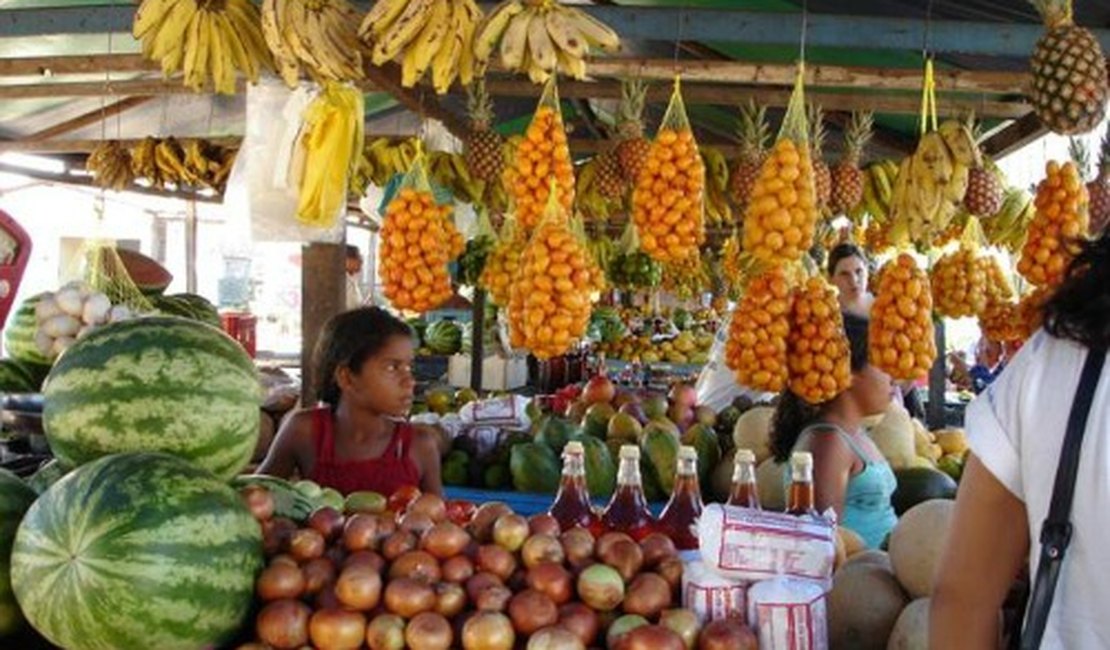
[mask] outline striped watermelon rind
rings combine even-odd
[[[26,480],[27,485],[31,487],[37,494],[41,494],[72,470],[55,458],[42,465],[29,477]]]
[[[218,329],[198,322],[176,317],[146,317],[102,326],[77,342],[57,361],[44,386],[43,426],[53,454],[73,468],[107,454],[152,451],[178,454],[227,481],[241,471],[252,459],[259,433],[261,391],[254,365],[240,345]]]
[[[236,476],[231,480],[230,485],[238,490],[248,486],[260,486],[268,489],[274,501],[274,516],[285,517],[299,523],[307,520],[310,514],[320,506],[325,505],[322,499],[314,499],[296,489],[292,483],[281,478],[258,474]]]
[[[234,490],[207,472],[179,458],[165,454],[138,453],[107,456],[76,469],[45,492],[28,511],[18,529],[11,557],[12,585],[19,604],[33,627],[54,644],[72,650],[112,650],[130,648],[185,650],[224,645],[241,629],[251,610],[255,577],[263,566],[261,530]]]
[[[41,293],[30,297],[23,301],[11,317],[4,330],[4,346],[7,356],[24,362],[49,368],[52,361],[40,352],[35,342],[35,336],[38,326],[35,314],[36,306],[45,294]]]
[[[37,391],[38,387],[26,365],[14,359],[0,359],[0,393],[28,393]]]
[[[13,543],[18,526],[24,514],[36,500],[37,494],[15,474],[0,467],[0,638],[10,635],[22,627],[24,619],[11,587],[9,562]]]

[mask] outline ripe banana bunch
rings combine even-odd
[[[385,187],[396,174],[404,174],[410,169],[416,157],[418,149],[416,140],[412,138],[397,139],[391,138],[376,138],[365,143],[351,181],[351,191],[360,196],[368,185],[372,184],[379,187]]]
[[[132,158],[128,150],[115,140],[101,142],[89,155],[86,160],[86,169],[93,174],[93,181],[99,187],[120,191],[124,189],[134,181],[135,176],[132,172]]]
[[[438,151],[428,154],[428,171],[430,179],[436,184],[449,189],[458,202],[476,205],[480,204],[483,195],[484,183],[472,177],[462,155]]]
[[[258,10],[250,0],[230,0],[199,3],[195,0],[142,0],[133,20],[132,34],[140,42],[143,57],[160,62],[164,76],[168,76],[184,68],[184,85],[196,91],[206,89],[210,79],[216,93],[235,94],[237,71],[242,73],[253,83],[257,82],[262,68],[273,68],[272,58],[263,37]]]
[[[209,187],[221,192],[234,163],[236,151],[215,145],[203,139],[189,139],[182,143],[174,138],[159,139],[148,137],[131,148],[130,155],[131,172],[135,178],[144,178],[154,187],[163,188],[167,183],[177,186]]]
[[[363,48],[356,31],[358,13],[347,0],[262,0],[261,24],[266,43],[272,53],[280,75],[289,87],[295,87],[299,80],[302,67],[315,81],[356,81],[363,78]]]
[[[1003,204],[998,214],[991,218],[980,222],[985,238],[989,244],[1005,249],[1014,254],[1020,252],[1024,245],[1029,225],[1036,213],[1036,208],[1031,194],[1019,188],[1008,188],[1005,193]]]
[[[597,182],[600,156],[595,156],[578,168],[575,183],[575,209],[583,216],[584,220],[590,223],[607,223],[613,215],[621,210],[624,197],[607,197],[600,190]]]
[[[620,38],[614,30],[582,10],[572,6],[563,5],[555,0],[505,0],[494,9],[477,30],[474,46],[474,54],[481,65],[487,65],[495,49],[499,47],[501,63],[507,70],[528,74],[533,83],[543,84],[556,72],[578,79],[586,78],[586,58],[592,45],[608,52],[617,52],[620,48]]]
[[[931,246],[934,238],[946,228],[953,217],[958,213],[967,189],[970,168],[981,165],[979,150],[971,133],[964,122],[949,120],[941,124],[939,128],[922,136],[915,153],[902,161],[894,186],[889,216],[893,224],[892,237],[897,244],[909,242],[926,247]]]
[[[893,189],[898,173],[898,163],[888,159],[874,162],[864,170],[864,198],[849,215],[854,224],[861,224],[868,215],[873,219],[884,223],[889,220],[890,203],[893,193]]]
[[[615,242],[607,236],[603,235],[586,238],[587,249],[594,259],[598,266],[608,279],[613,261],[619,253]]]
[[[706,191],[705,212],[706,220],[709,225],[719,226],[733,223],[733,211],[728,197],[729,179],[729,163],[721,151],[711,147],[699,147],[704,164],[706,179]]]
[[[445,94],[457,78],[464,86],[470,84],[474,76],[475,62],[473,51],[474,35],[482,19],[482,13],[474,0],[377,0],[362,22],[358,32],[360,38],[371,48],[371,62],[380,66],[391,60],[400,59],[402,71],[402,86],[412,88],[430,71],[433,85],[437,94]]]

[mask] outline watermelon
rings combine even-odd
[[[56,459],[51,459],[36,470],[27,480],[27,484],[38,494],[41,494],[72,470],[60,462]]]
[[[523,492],[554,494],[558,487],[561,477],[561,467],[557,456],[548,446],[538,443],[523,443],[512,446],[510,454],[510,468],[514,488]]]
[[[682,436],[682,444],[694,447],[697,452],[698,460],[698,473],[700,485],[704,488],[709,487],[712,470],[720,463],[721,453],[719,438],[713,428],[705,424],[696,424],[684,432]]]
[[[234,490],[206,471],[178,457],[148,452],[107,456],[80,467],[49,489],[30,507],[17,531],[11,558],[12,586],[20,606],[33,627],[52,643],[70,650],[106,650],[126,648],[191,649],[225,645],[235,637],[250,614],[256,575],[263,566],[261,529]]]
[[[462,330],[456,323],[446,320],[440,320],[429,326],[424,334],[424,344],[434,355],[452,355],[458,353],[462,346]]]
[[[183,293],[163,296],[156,296],[151,299],[154,307],[164,315],[181,317],[202,322],[217,327],[221,327],[221,319],[214,305],[205,298],[196,294]]]
[[[149,317],[104,325],[77,342],[56,363],[44,386],[45,403],[43,423],[48,442],[55,456],[73,468],[102,456],[119,452],[158,451],[182,456],[228,481],[250,462],[258,440],[261,391],[254,366],[241,345],[216,328],[193,321],[170,317]]]
[[[897,487],[891,498],[896,514],[901,515],[920,503],[935,499],[954,499],[958,486],[954,479],[944,472],[928,467],[916,467],[896,470],[894,473],[897,480]]]
[[[0,359],[0,393],[24,393],[37,392],[39,386],[35,382],[26,365],[13,359]]]
[[[257,485],[267,488],[272,496],[275,505],[274,516],[285,517],[297,522],[305,522],[313,511],[324,504],[322,499],[311,497],[294,487],[293,483],[277,477],[259,474],[239,475],[230,480],[230,485],[236,489]]]
[[[47,294],[39,293],[25,300],[17,309],[4,329],[4,346],[7,356],[31,364],[49,367],[51,363],[50,359],[41,353],[35,343],[35,335],[38,326],[35,314],[36,305]]]
[[[128,274],[137,287],[146,296],[156,296],[162,294],[172,282],[173,276],[167,269],[154,259],[133,250],[116,247],[115,251]]]
[[[545,444],[557,455],[561,455],[564,447],[569,440],[578,433],[578,429],[567,420],[555,415],[548,415],[539,421],[535,433],[535,442]]]
[[[23,617],[11,587],[9,562],[13,543],[18,526],[24,514],[37,497],[36,493],[15,474],[5,469],[0,469],[0,638],[10,635],[22,627]]]
[[[642,459],[647,461],[650,470],[649,475],[653,477],[665,496],[669,496],[673,490],[678,453],[680,445],[678,438],[665,428],[655,426],[653,421],[644,431],[641,441]]]

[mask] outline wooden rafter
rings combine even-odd
[[[364,67],[367,78],[378,90],[389,93],[403,105],[418,115],[438,120],[458,139],[464,139],[469,130],[464,120],[442,107],[431,89],[424,87],[413,89],[404,88],[401,83],[400,67],[392,63],[378,68],[367,61]]]
[[[49,140],[99,122],[108,118],[114,116],[150,101],[154,97],[148,96],[131,96],[65,121],[59,123],[26,136],[23,140],[30,141],[40,141]]]
[[[995,159],[999,159],[1017,151],[1026,145],[1038,139],[1049,132],[1048,130],[1036,115],[1031,111],[1029,113],[998,130],[983,141],[981,147],[985,154]]]
[[[62,173],[52,173],[11,164],[0,162],[0,173],[7,173],[20,175],[38,180],[62,184],[99,189],[95,184],[91,176],[74,174],[69,170]],[[133,193],[160,197],[177,198],[205,203],[217,203],[222,202],[222,196],[218,194],[210,195],[201,194],[191,190],[175,189],[160,189],[133,184],[124,191]]]

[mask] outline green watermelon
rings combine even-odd
[[[458,353],[462,346],[462,331],[458,324],[448,320],[440,320],[429,326],[424,334],[424,344],[434,355],[452,355]]]
[[[512,446],[510,457],[510,469],[515,489],[524,492],[554,494],[558,487],[561,476],[561,468],[558,457],[550,447],[539,443],[525,443]]]
[[[188,293],[180,293],[169,296],[190,309],[192,319],[212,325],[216,327],[221,327],[222,323],[217,308],[210,301],[201,295]]]
[[[13,473],[4,469],[0,469],[0,638],[10,635],[22,627],[23,617],[11,587],[9,560],[11,556],[11,550],[18,526],[24,514],[37,497],[36,492]]]
[[[74,344],[56,364],[45,383],[44,431],[54,456],[75,467],[107,454],[138,451],[160,451],[185,457],[227,481],[248,465],[257,444],[260,417],[259,400],[261,391],[254,366],[242,347],[220,330],[194,321],[170,317],[149,317],[102,326]]]
[[[583,444],[587,486],[591,497],[598,498],[608,498],[613,492],[615,488],[617,468],[606,442],[591,435],[581,435],[574,438]]]
[[[274,501],[274,516],[285,517],[297,522],[304,522],[314,510],[323,505],[323,500],[311,498],[294,487],[292,483],[281,478],[258,474],[236,476],[230,481],[230,485],[238,490],[248,486],[258,485],[268,489]]]
[[[925,467],[914,467],[895,470],[895,476],[897,480],[897,487],[891,498],[892,505],[899,516],[919,503],[934,499],[955,499],[958,484],[947,474],[936,469]]]
[[[261,529],[234,490],[207,472],[182,459],[165,454],[136,453],[112,455],[81,466],[42,495],[29,510],[18,528],[11,557],[12,587],[27,619],[50,642],[70,650],[99,650],[147,648],[191,650],[228,644],[240,630],[251,612],[255,578],[263,566]]]
[[[4,346],[7,356],[28,363],[49,367],[52,361],[40,352],[35,342],[35,334],[38,328],[35,313],[36,306],[45,294],[40,293],[25,300],[12,315],[4,330]]]
[[[14,359],[0,359],[0,393],[24,393],[37,392],[39,386],[35,384],[34,379],[25,365]]]
[[[52,459],[39,467],[38,470],[27,479],[27,483],[36,493],[41,494],[72,470],[67,467],[56,459]]]

